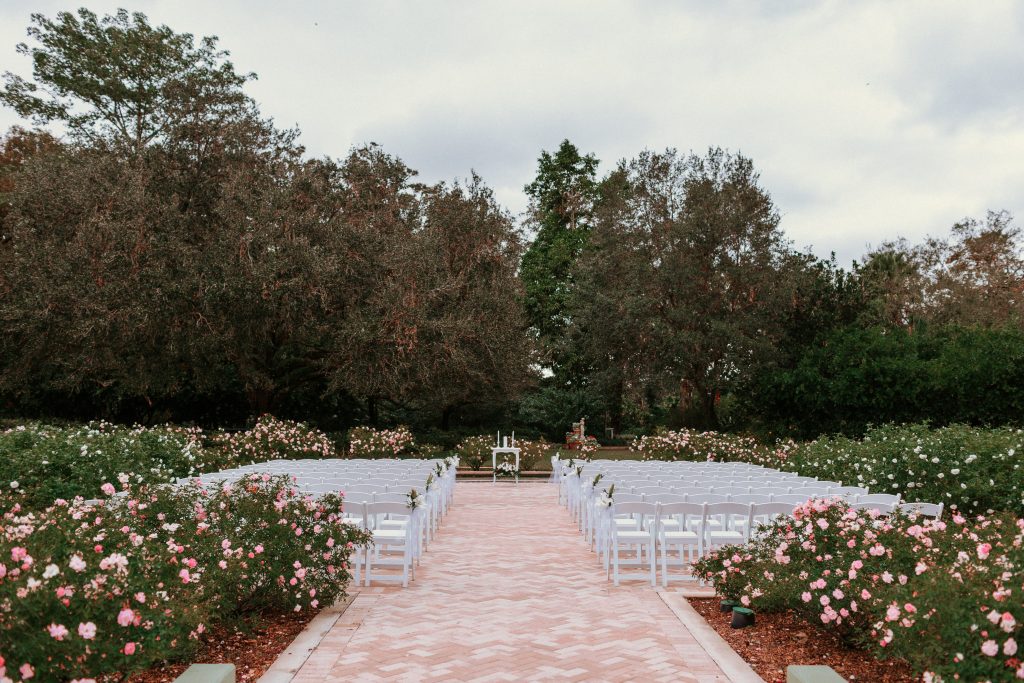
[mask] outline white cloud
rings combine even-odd
[[[131,5],[179,31],[219,35],[239,68],[260,74],[249,91],[281,126],[299,125],[310,153],[343,156],[351,146],[374,140],[421,172],[426,182],[466,175],[475,168],[514,212],[526,207],[521,187],[530,180],[540,150],[554,148],[566,136],[604,161],[604,169],[646,147],[702,150],[715,144],[751,155],[783,216],[783,227],[798,246],[811,245],[820,256],[835,250],[843,263],[860,256],[868,245],[903,235],[912,240],[943,232],[957,219],[1002,207],[1024,216],[1024,138],[1019,74],[1024,70],[1024,10],[1012,0],[966,3],[956,1],[751,3],[601,2],[305,2],[166,0]],[[0,7],[0,64],[16,70],[28,67],[13,51],[33,10],[52,14],[64,5],[13,0]],[[91,2],[93,11],[114,11],[118,2]],[[17,122],[12,112],[2,111],[0,126]]]

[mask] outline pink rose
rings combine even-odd
[[[119,612],[117,619],[118,624],[124,627],[130,626],[133,622],[135,618],[134,611],[126,607]]]

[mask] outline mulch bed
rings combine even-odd
[[[255,624],[243,625],[242,629],[237,631],[222,626],[209,629],[200,648],[190,663],[168,664],[131,675],[125,683],[164,683],[172,681],[192,663],[235,663],[238,682],[251,682],[257,680],[272,664],[316,615],[315,611],[310,610],[299,614],[292,612],[263,614]]]
[[[756,614],[755,626],[742,629],[730,628],[731,614],[720,613],[718,598],[688,598],[690,603],[729,644],[767,683],[785,683],[785,670],[788,665],[828,665],[848,681],[859,681],[865,683],[917,683],[921,678],[914,675],[905,662],[892,660],[880,661],[863,651],[855,649],[844,643],[836,633],[810,623],[792,613]]]

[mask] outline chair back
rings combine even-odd
[[[850,505],[850,509],[861,510],[876,510],[882,514],[888,514],[892,512],[896,505],[895,503],[877,502],[858,502]]]
[[[944,508],[944,503],[939,503],[914,502],[898,504],[898,508],[902,511],[912,515],[920,515],[937,519],[941,518]]]
[[[723,494],[713,493],[700,493],[696,494],[688,494],[686,497],[686,501],[690,503],[695,503],[704,504],[702,503],[713,504],[726,503],[728,500],[728,496]]]
[[[772,502],[772,496],[767,494],[757,494],[748,493],[744,494],[731,495],[728,502],[734,502],[746,504],[766,504]]]

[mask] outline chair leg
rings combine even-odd
[[[667,550],[667,544],[664,538],[661,542],[660,554],[661,558],[662,584],[666,589],[668,587]]]
[[[655,546],[653,538],[648,542],[648,559],[651,588],[657,587],[656,569]]]
[[[407,588],[409,583],[410,563],[410,547],[407,540],[403,553],[403,569],[402,584],[403,588]]]
[[[617,539],[616,537],[613,541],[612,551],[613,555],[612,561],[613,565],[613,582],[615,586],[619,586],[620,579],[619,578],[619,551]]]

